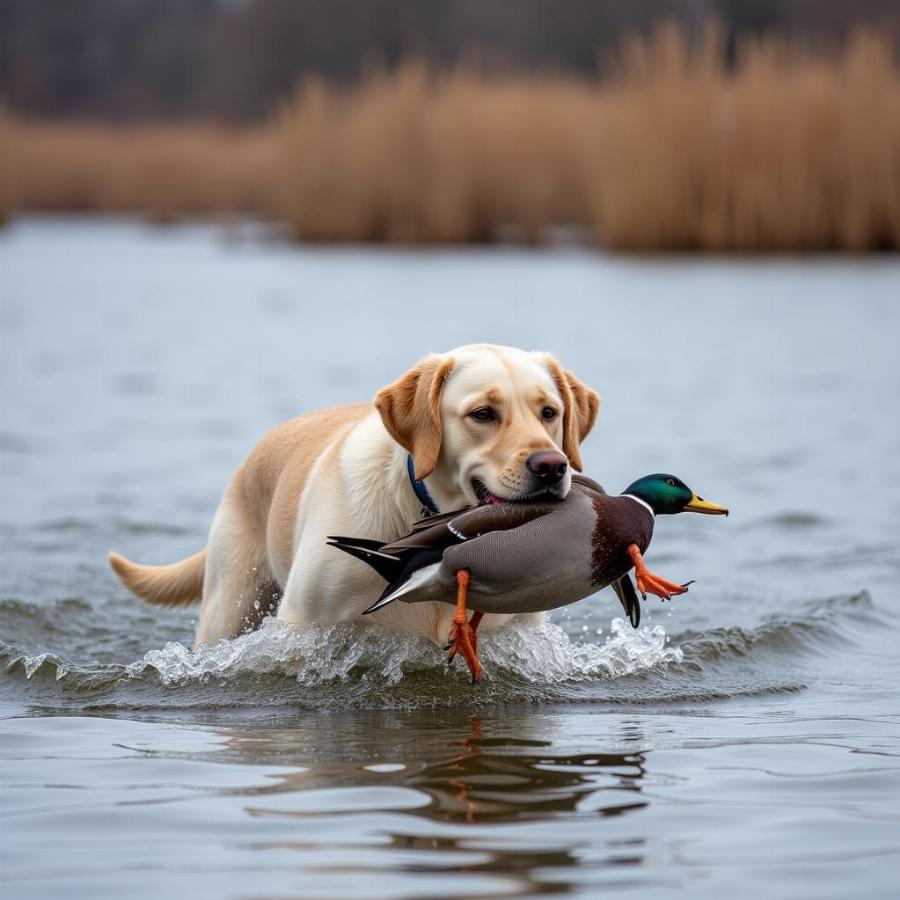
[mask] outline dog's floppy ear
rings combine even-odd
[[[453,358],[432,355],[422,360],[412,369],[395,382],[379,391],[374,401],[386,428],[392,437],[412,455],[416,479],[423,479],[433,471],[439,456],[442,439],[442,424],[440,410],[440,398],[443,385],[453,366]]]
[[[592,429],[598,413],[601,401],[599,394],[588,387],[569,371],[563,370],[555,358],[548,355],[546,359],[547,366],[565,405],[563,424],[563,450],[573,467],[578,471],[582,471],[582,461],[580,455],[580,444]]]

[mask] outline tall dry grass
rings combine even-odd
[[[155,221],[165,222],[181,217],[243,212],[271,216],[274,206],[276,143],[269,128],[253,131],[222,129],[207,125],[122,127],[92,123],[27,122],[7,120],[5,145],[11,171],[9,205],[15,210],[91,212],[138,212]]]
[[[12,177],[10,162],[8,156],[10,143],[9,132],[9,120],[4,109],[0,105],[0,226],[6,223],[12,212],[11,194],[10,190]]]
[[[160,221],[180,215],[243,211],[285,219],[301,240],[425,243],[481,242],[511,235],[536,242],[555,224],[582,226],[602,244],[623,249],[803,250],[900,248],[900,72],[888,39],[860,33],[841,50],[823,54],[771,37],[743,44],[733,67],[727,66],[719,33],[713,28],[692,44],[675,27],[663,27],[652,37],[625,44],[612,71],[595,83],[562,78],[488,77],[469,69],[439,75],[414,62],[391,74],[374,75],[353,90],[308,83],[284,106],[269,127],[241,133],[200,126],[138,129],[8,122],[1,137],[12,171],[8,205],[12,209],[139,210]]]
[[[712,28],[694,45],[674,26],[665,26],[651,38],[631,41],[624,47],[614,72],[600,83],[518,78],[488,79],[469,72],[431,77],[421,65],[409,65],[393,75],[376,77],[350,94],[322,86],[304,87],[281,114],[285,213],[300,239],[450,242],[490,240],[511,224],[533,239],[548,225],[563,223],[589,226],[603,244],[622,249],[869,249],[900,246],[900,76],[888,41],[872,34],[858,34],[842,52],[822,55],[771,37],[743,45],[734,68],[728,68],[719,30]]]
[[[581,135],[592,113],[592,89],[585,84],[562,80],[485,79],[466,71],[435,77],[420,64],[409,64],[393,74],[373,77],[357,90],[345,92],[319,84],[305,86],[280,115],[280,132],[284,157],[279,171],[285,176],[284,213],[300,239],[455,243],[492,240],[504,226],[513,225],[534,239],[549,223],[587,223],[590,213],[583,172],[577,164]]]
[[[792,250],[900,248],[900,75],[890,42],[873,34],[858,33],[841,53],[822,56],[772,37],[742,45],[734,72],[725,70],[719,33],[714,29],[691,51],[675,28],[664,28],[650,42],[632,42],[623,53],[619,73],[598,92],[597,112],[587,139],[589,158],[584,182],[591,198],[592,219],[606,244],[629,249],[690,248],[721,250]]]

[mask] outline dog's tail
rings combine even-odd
[[[150,603],[167,606],[178,606],[190,604],[201,599],[207,550],[205,549],[179,562],[163,566],[148,566],[134,563],[111,551],[108,556],[110,565],[123,584],[137,596]]]

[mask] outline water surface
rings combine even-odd
[[[366,897],[533,896],[544,894],[839,897],[895,895],[900,851],[900,705],[897,701],[900,547],[899,264],[893,258],[776,260],[618,258],[579,251],[314,249],[282,245],[250,227],[227,234],[206,225],[157,230],[130,221],[57,219],[22,221],[0,234],[0,713],[1,864],[9,891],[28,896]],[[487,680],[475,688],[424,641],[354,626],[318,626],[301,633],[277,624],[195,655],[188,651],[195,612],[153,609],[126,595],[104,566],[108,548],[149,563],[172,561],[200,548],[222,488],[259,436],[282,419],[329,404],[366,398],[427,352],[481,339],[549,350],[605,396],[597,428],[583,449],[587,471],[615,491],[649,471],[671,471],[734,512],[728,520],[681,516],[661,521],[647,561],[665,577],[699,583],[671,605],[650,598],[638,633],[623,623],[611,591],[555,613],[545,629],[517,629],[482,641]]]

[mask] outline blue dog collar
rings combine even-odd
[[[435,514],[439,512],[438,508],[431,497],[423,480],[420,480],[415,477],[415,469],[412,455],[408,453],[407,460],[407,471],[410,483],[416,496],[422,507],[422,516],[425,517]]]

